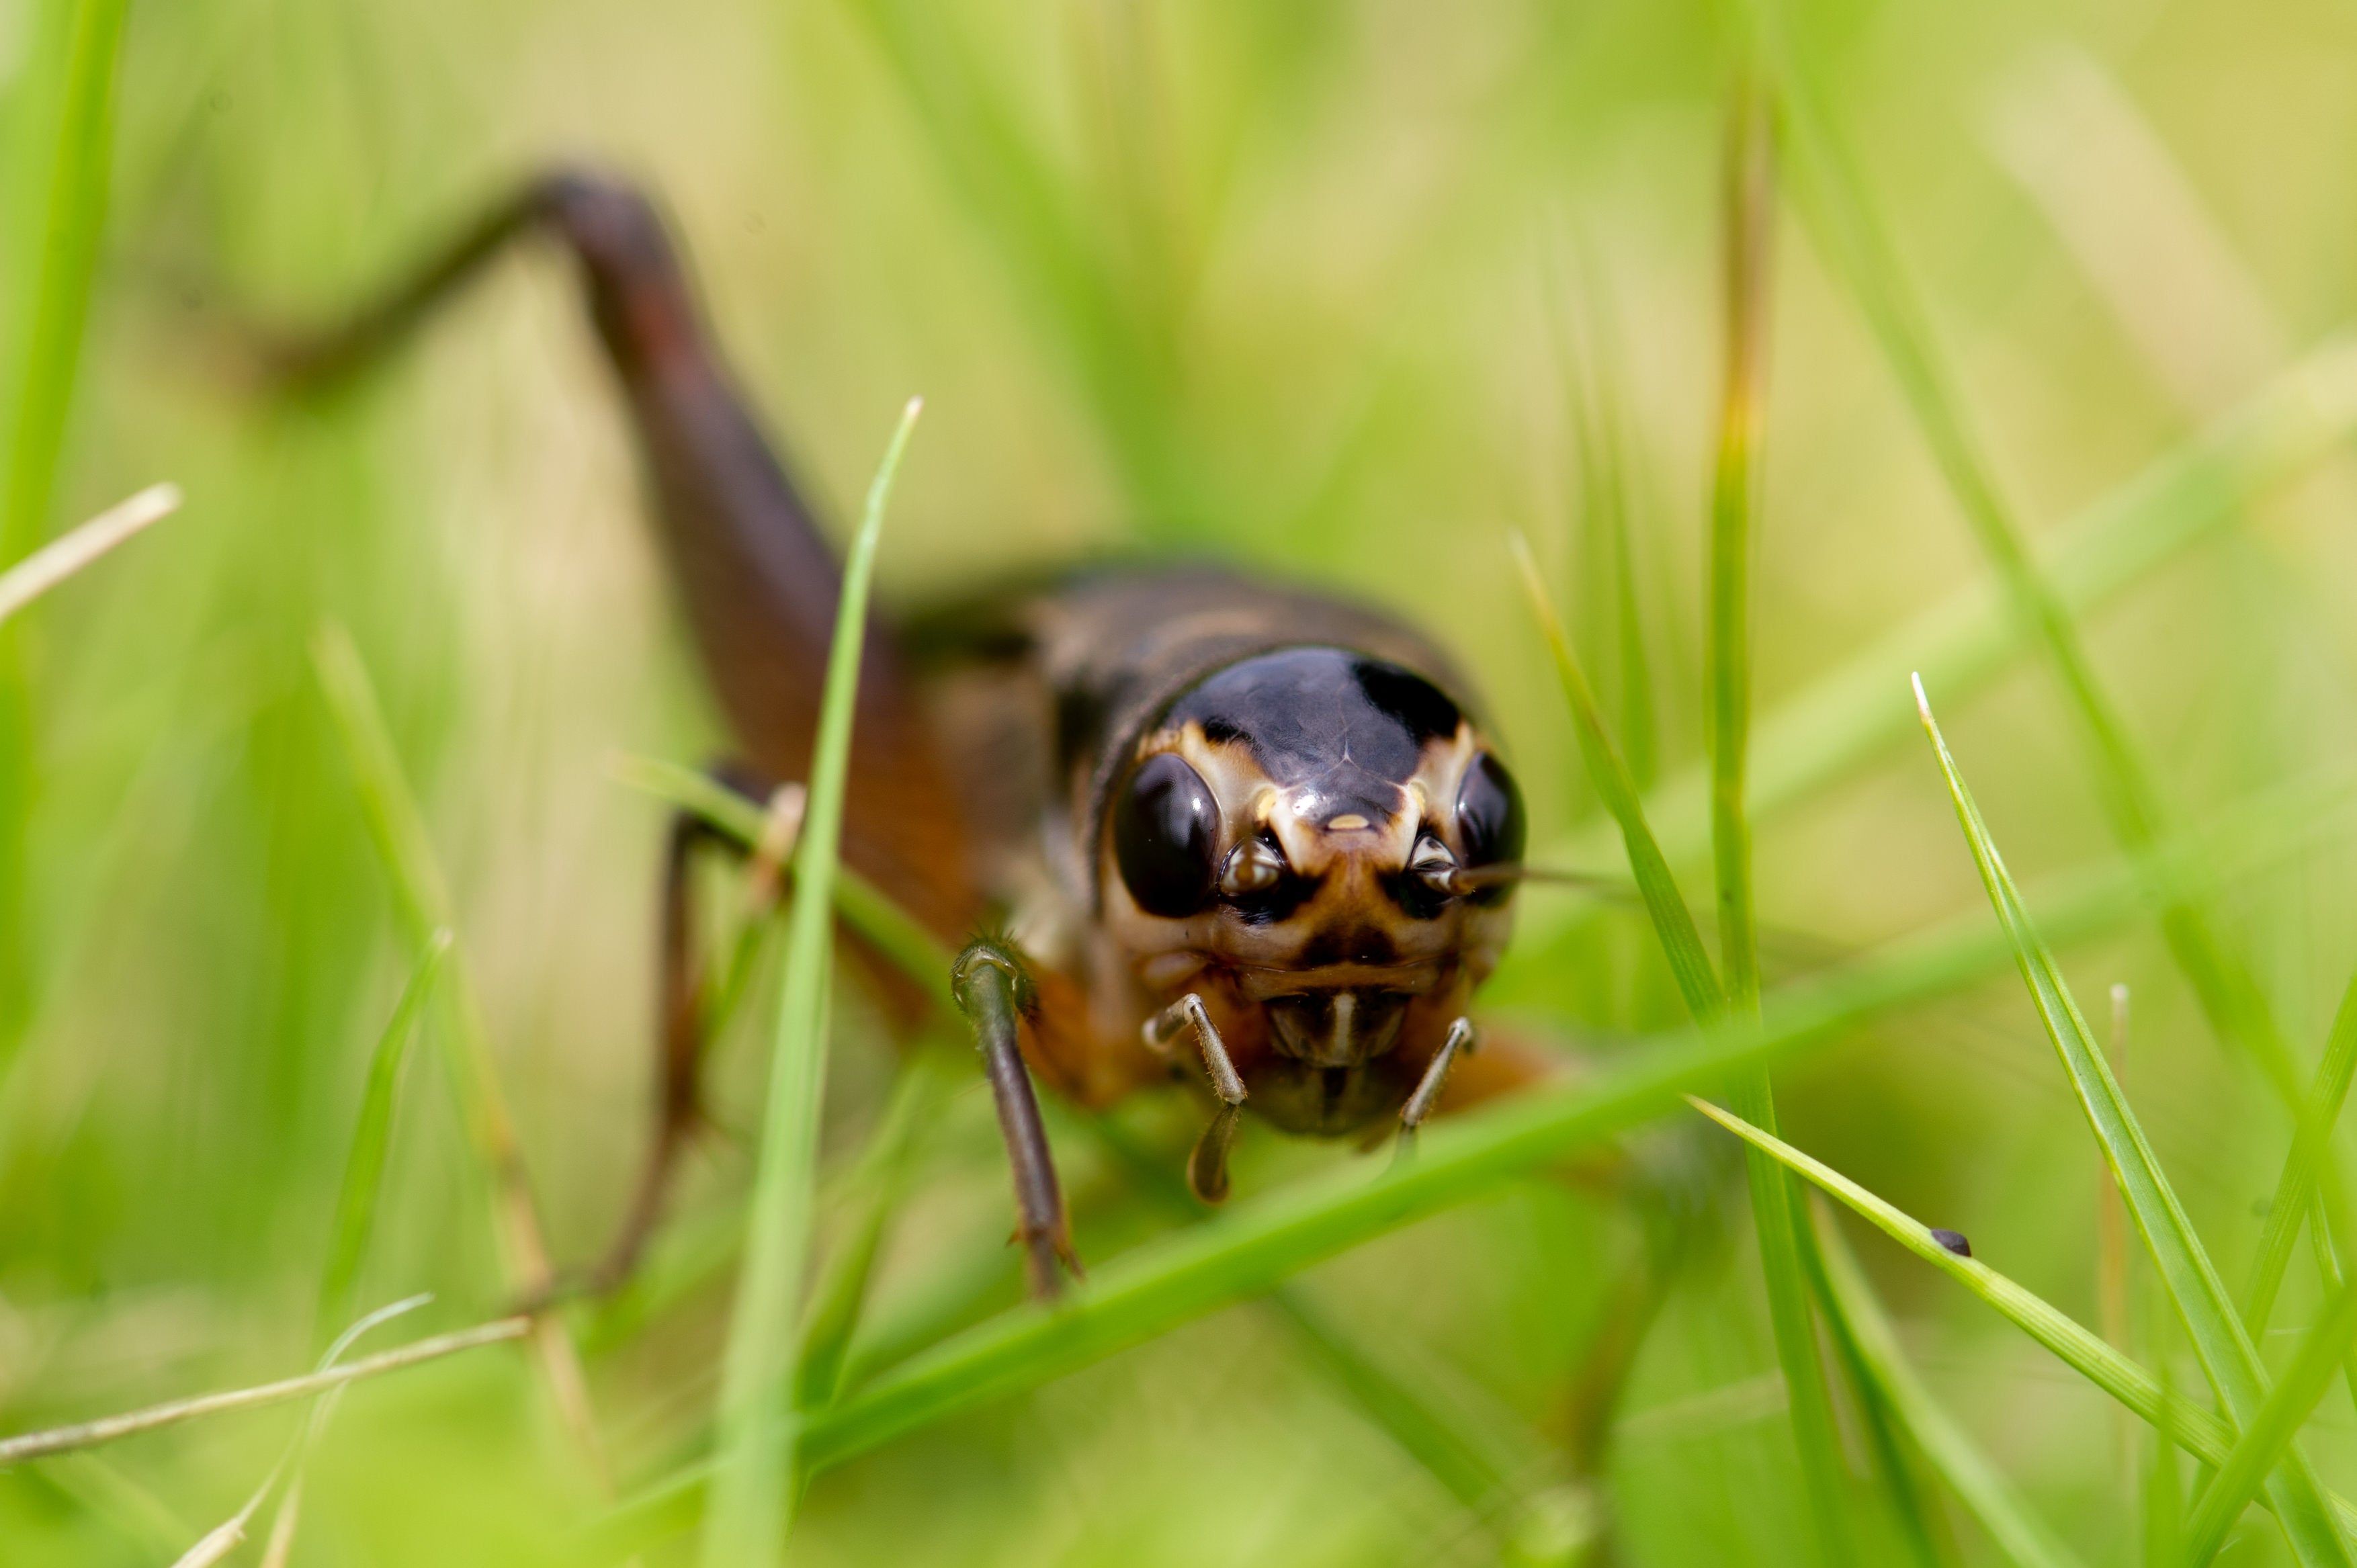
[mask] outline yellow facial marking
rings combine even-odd
[[[1355,812],[1331,818],[1325,825],[1330,831],[1358,831],[1367,829],[1370,825],[1367,818]]]

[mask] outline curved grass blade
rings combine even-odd
[[[1642,1120],[1673,1086],[1715,1082],[1738,1065],[1775,1060],[1841,1036],[1865,1019],[1954,992],[2017,961],[2009,942],[1975,924],[1975,929],[1937,930],[1771,993],[1758,1038],[1692,1028],[1634,1047],[1620,1075],[1602,1084],[1548,1089],[1428,1132],[1416,1163],[1394,1176],[1416,1178],[1405,1207],[1369,1206],[1375,1194],[1351,1170],[1246,1202],[1189,1231],[1100,1267],[1062,1312],[1069,1318],[1093,1290],[1143,1268],[1134,1337],[1060,1344],[1019,1309],[944,1340],[929,1332],[893,1336],[894,1346],[931,1344],[920,1351],[852,1355],[858,1391],[815,1422],[828,1446],[803,1457],[812,1466],[865,1451],[912,1429],[1037,1385],[1244,1296],[1341,1250],[1490,1190],[1496,1182],[1604,1134],[1588,1118],[1620,1125]],[[661,1480],[590,1527],[590,1546],[604,1555],[624,1555],[696,1524],[710,1468],[705,1461]],[[2231,833],[2252,862],[2280,855],[2304,841],[2314,821],[2350,795],[2349,779],[2338,774],[2266,793],[2236,811]],[[2159,1385],[2095,1337],[2078,1332],[2109,1359],[2112,1380],[2095,1380],[2142,1418],[2161,1425],[2163,1410],[2185,1412],[2180,1444],[2212,1465],[2223,1462],[2233,1434],[2207,1412],[2160,1397]],[[2082,936],[2108,929],[2141,909],[2137,880],[2117,866],[2073,880],[2048,908],[2049,928]],[[2038,1302],[2058,1334],[2077,1328]],[[726,828],[733,808],[715,801],[716,824]],[[757,808],[741,831],[759,832]],[[672,768],[676,782],[695,777]]]
[[[2308,1216],[2319,1168],[2332,1158],[2331,1135],[2357,1069],[2357,976],[2353,976],[2341,1000],[2324,1055],[2301,1109],[2291,1148],[2268,1210],[2244,1319],[2254,1337],[2264,1336],[2303,1218]]]
[[[723,1367],[713,1500],[701,1550],[707,1568],[736,1568],[778,1562],[792,1508],[798,1420],[793,1406],[798,1311],[809,1247],[831,989],[834,897],[860,653],[881,517],[922,403],[910,400],[870,487],[861,524],[847,554],[810,779],[807,810],[793,864],[797,897],[790,918],[769,1089],[746,1247]]]
[[[1495,1189],[1499,1184],[1670,1109],[1679,1088],[1717,1081],[1730,1069],[1822,1043],[1838,1033],[1814,1014],[1809,1019],[1679,1035],[1626,1053],[1608,1078],[1542,1090],[1425,1131],[1415,1159],[1372,1176],[1356,1162],[1232,1207],[1215,1218],[1144,1244],[1094,1269],[1058,1305],[1020,1305],[885,1370],[827,1411],[813,1413],[802,1432],[801,1462],[813,1473],[951,1415],[1034,1388],[1268,1288],[1326,1258]],[[598,1527],[607,1548],[642,1544],[651,1532],[687,1528],[703,1509],[707,1464],[662,1482]]]
[[[2007,1557],[2021,1568],[2077,1568],[2079,1559],[2027,1506],[1986,1455],[1921,1381],[1846,1243],[1829,1223],[1815,1228],[1830,1288],[1840,1302],[1859,1349],[1915,1444]]]
[[[2089,1381],[2203,1465],[2221,1466],[2227,1461],[2238,1434],[2223,1420],[2176,1394],[2156,1377],[2058,1308],[1980,1260],[1951,1251],[1929,1227],[1811,1156],[1706,1101],[1690,1101],[1695,1108],[1753,1146],[1760,1148],[1884,1231],[1910,1251],[1942,1269]],[[2328,1505],[2342,1530],[2357,1528],[2357,1506],[2333,1496]]]
[[[374,1223],[401,1071],[423,1007],[431,993],[454,937],[447,926],[430,937],[372,1053],[360,1114],[350,1146],[337,1204],[335,1227],[315,1320],[315,1339],[325,1341],[336,1325],[350,1321],[353,1294]]]
[[[2103,1052],[2080,1015],[2056,964],[2037,933],[1940,731],[1919,681],[1915,688],[1919,710],[1976,864],[2045,1027],[2169,1294],[2208,1378],[2231,1422],[2244,1429],[2255,1419],[2267,1392],[2264,1369],[2215,1270],[2111,1074]],[[2266,1486],[2295,1555],[2303,1563],[2347,1563],[2346,1544],[2325,1514],[2305,1458],[2294,1448]]]
[[[1584,670],[1554,609],[1526,542],[1517,533],[1509,539],[1519,574],[1550,650],[1573,714],[1583,758],[1598,794],[1618,823],[1635,880],[1686,1004],[1697,1024],[1707,1027],[1729,1018],[1727,998],[1682,894],[1646,820],[1634,782],[1614,744]],[[1770,1162],[1749,1167],[1754,1214],[1779,1359],[1791,1396],[1789,1409],[1821,1552],[1838,1563],[1847,1557],[1842,1458],[1829,1393],[1818,1359],[1791,1195]],[[1772,1116],[1764,1078],[1755,1069],[1736,1080],[1748,1108]]]
[[[406,779],[368,671],[344,628],[328,622],[314,634],[313,667],[352,770],[373,844],[391,883],[396,912],[412,942],[423,950],[439,929],[455,927],[451,898],[420,810]],[[445,961],[445,977],[434,990],[440,1026],[436,1031],[470,1143],[489,1182],[510,1293],[532,1301],[544,1297],[554,1281],[554,1268],[518,1136],[500,1085],[486,1019],[462,951],[455,948]],[[532,1316],[532,1343],[552,1402],[602,1487],[607,1463],[577,1350],[558,1316],[544,1310]]]
[[[2304,1337],[2300,1349],[2202,1496],[2186,1530],[2186,1562],[2200,1568],[2214,1557],[2230,1529],[2256,1493],[2263,1478],[2274,1469],[2357,1339],[2357,1289],[2344,1287],[2336,1293],[2327,1311]]]
[[[1555,611],[1535,561],[1521,534],[1509,535],[1509,546],[1534,614],[1547,642],[1572,712],[1581,754],[1594,787],[1617,825],[1638,888],[1688,1010],[1699,1023],[1717,1020],[1725,1011],[1725,995],[1685,900],[1650,827],[1632,779],[1613,741],[1586,673]]]

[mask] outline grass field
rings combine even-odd
[[[2357,959],[2357,10],[2335,0],[1686,5],[982,4],[13,0],[0,25],[0,564],[160,480],[186,504],[0,627],[0,1435],[300,1374],[361,1313],[430,1292],[352,1357],[503,1318],[521,1274],[505,1134],[553,1258],[591,1260],[619,1217],[645,1133],[662,779],[726,749],[654,552],[616,394],[553,251],[506,260],[380,374],[324,401],[259,393],[251,331],[328,318],[520,177],[558,160],[604,163],[662,194],[743,379],[846,542],[905,402],[926,400],[882,522],[875,592],[887,609],[1092,553],[1211,553],[1389,605],[1464,657],[1531,800],[1535,861],[1639,884],[1617,894],[1534,885],[1486,1015],[1576,1064],[1567,1087],[1430,1130],[1412,1165],[1248,1129],[1218,1219],[1171,1197],[1201,1109],[1178,1093],[1050,1120],[1092,1281],[1064,1317],[1027,1311],[986,1089],[952,1031],[903,1053],[849,972],[834,988],[814,1178],[787,1153],[757,1184],[781,965],[765,960],[713,1064],[715,1119],[640,1280],[538,1330],[355,1383],[230,1561],[261,1563],[274,1516],[298,1564],[750,1561],[726,1532],[790,1512],[794,1563],[1295,1564],[2347,1562],[2357,1466],[2357,1315],[2339,1111],[2357,1031],[2332,1027]],[[295,1404],[219,1415],[0,1468],[0,1563],[169,1563],[246,1504],[307,1421]],[[770,1351],[822,1347],[792,1452],[706,1511],[713,1455],[748,1452],[738,1257],[757,1186],[772,1220],[814,1204],[811,1256],[755,1253],[815,1305],[767,1325]],[[1767,83],[1756,469],[1725,418],[1730,101]],[[1768,1119],[1787,1164],[1688,1109],[1682,1089]],[[1566,641],[1551,649],[1508,542],[1520,534]],[[1953,762],[1945,774],[1908,682],[1918,670]],[[1857,1207],[1804,1197],[1803,1155]]]

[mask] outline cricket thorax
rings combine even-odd
[[[1427,1053],[1495,962],[1507,933],[1511,883],[1480,876],[1520,860],[1524,828],[1516,787],[1458,704],[1421,674],[1340,648],[1308,647],[1260,654],[1221,669],[1180,695],[1136,741],[1128,769],[1114,780],[1097,851],[1103,925],[1152,998],[1200,991],[1248,1054],[1328,1071],[1357,1068],[1401,1048]]]

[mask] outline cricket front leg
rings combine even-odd
[[[1248,1091],[1200,993],[1189,993],[1146,1021],[1141,1035],[1149,1050],[1168,1054],[1182,1031],[1192,1036],[1207,1079],[1221,1105],[1191,1151],[1186,1170],[1190,1191],[1202,1202],[1215,1205],[1224,1201],[1229,1192],[1228,1161]]]
[[[955,1000],[972,1026],[1010,1159],[1018,1216],[1017,1237],[1024,1249],[1029,1289],[1035,1299],[1054,1299],[1063,1288],[1060,1264],[1078,1275],[1082,1271],[1071,1240],[1057,1174],[1029,1072],[1020,1051],[1021,1018],[1036,1006],[1036,992],[1020,953],[1008,942],[985,937],[971,943],[952,964],[952,982]]]

